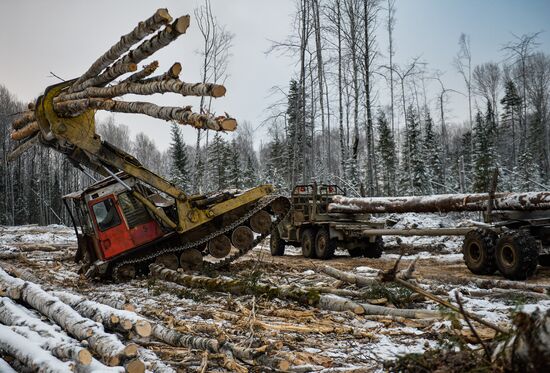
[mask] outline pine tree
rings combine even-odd
[[[182,138],[180,127],[175,123],[173,123],[171,129],[171,135],[172,141],[170,147],[170,153],[172,160],[170,174],[171,182],[180,188],[185,191],[190,191],[191,187],[190,173],[188,168],[189,164],[186,146]]]
[[[393,136],[387,119],[383,111],[379,111],[377,118],[377,124],[379,135],[379,139],[377,148],[377,152],[381,160],[380,165],[381,166],[380,173],[382,180],[382,188],[384,195],[390,196],[395,195],[396,191],[396,148]]]

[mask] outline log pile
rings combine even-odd
[[[183,96],[207,96],[217,98],[225,95],[227,89],[222,85],[207,83],[190,83],[179,80],[179,75],[182,68],[180,63],[175,63],[167,71],[155,76],[151,76],[159,67],[158,61],[151,61],[138,71],[138,65],[185,33],[190,24],[190,16],[186,15],[173,20],[166,9],[159,9],[151,17],[141,22],[129,33],[121,37],[119,41],[95,61],[86,72],[69,83],[54,99],[54,111],[58,116],[68,118],[75,117],[89,110],[104,110],[112,112],[143,114],[152,117],[185,125],[190,125],[196,128],[220,131],[234,131],[237,125],[235,120],[227,115],[215,116],[209,113],[197,113],[192,111],[191,106],[166,107],[143,101],[128,102],[119,99],[126,94],[147,95],[173,93]],[[11,158],[15,158],[35,143],[41,130],[35,110],[36,103],[30,103],[27,110],[18,116],[12,123],[13,131],[11,135],[12,140],[24,142],[12,153]],[[43,133],[44,137],[49,141],[48,133]]]
[[[404,213],[408,212],[425,213],[469,211],[486,211],[492,196],[486,193],[478,194],[453,194],[426,196],[386,197],[351,198],[342,196],[334,196],[332,202],[328,208],[329,212],[348,213]],[[495,193],[491,203],[492,210],[509,210],[522,211],[545,210],[550,209],[550,192],[526,192],[524,193]]]

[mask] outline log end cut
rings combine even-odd
[[[219,123],[221,130],[226,131],[235,131],[237,127],[237,123],[236,119],[232,118],[224,118],[219,120]]]
[[[81,349],[77,354],[77,360],[81,365],[85,365],[86,366],[91,364],[92,360],[92,356],[90,352],[86,349]]]
[[[177,18],[172,25],[172,30],[177,33],[180,34],[184,34],[188,28],[190,24],[190,16],[188,15],[187,15]]]

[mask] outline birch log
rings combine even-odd
[[[29,123],[36,121],[36,119],[34,111],[25,111],[24,113],[12,122],[12,129],[17,130],[22,128]]]
[[[115,335],[105,333],[101,325],[89,319],[83,317],[68,305],[43,290],[38,286],[32,283],[15,278],[7,274],[4,270],[0,269],[0,285],[8,290],[7,294],[14,299],[21,299],[56,323],[73,336],[79,340],[87,340],[91,348],[109,365],[118,365],[123,358],[130,357],[134,357],[137,352],[137,347],[133,345],[124,346]]]
[[[70,359],[81,365],[89,365],[92,360],[92,356],[88,350],[80,346],[79,342],[55,330],[53,326],[47,324],[41,320],[31,316],[23,309],[8,298],[2,297],[0,300],[0,322],[7,326],[11,326],[14,331],[28,338],[30,338],[33,333],[37,335],[32,338],[35,341],[41,341],[40,346],[49,351],[55,356],[61,359]]]
[[[420,213],[464,211],[485,211],[490,198],[488,194],[453,194],[426,196],[393,197],[352,198],[341,196],[334,196],[332,203],[328,206],[329,212],[356,213],[395,213],[416,212]],[[495,193],[492,210],[518,210],[525,211],[550,209],[550,192],[528,192],[524,193]]]
[[[181,64],[177,62],[176,62],[164,73],[160,75],[146,79],[142,80],[142,83],[146,83],[159,81],[173,79],[178,79],[180,75],[182,68]]]
[[[0,350],[14,357],[25,365],[31,368],[38,373],[68,373],[72,372],[71,365],[56,358],[50,353],[44,350],[28,339],[14,332],[8,327],[4,325],[0,325]]]
[[[19,141],[31,136],[37,133],[40,129],[40,128],[37,122],[31,122],[26,125],[22,128],[18,130],[12,132],[10,136],[12,140],[17,141]]]
[[[133,312],[116,309],[106,305],[89,300],[81,296],[64,292],[53,292],[52,294],[75,309],[83,316],[101,323],[107,328],[112,330],[126,332],[132,330],[141,337],[150,337],[152,328],[150,322]]]
[[[144,114],[152,117],[169,121],[176,121],[182,124],[187,124],[199,129],[205,129],[231,131],[236,129],[237,124],[235,119],[223,116],[214,118],[210,115],[204,114],[193,113],[189,107],[182,108],[178,107],[164,107],[146,102],[127,102],[98,98],[89,98],[80,100],[66,101],[55,104],[55,110],[68,116],[75,115],[89,109],[99,109],[113,112],[128,113],[135,113]]]
[[[190,18],[188,15],[176,19],[171,25],[167,26],[150,39],[146,40],[135,49],[131,51],[108,68],[98,77],[87,80],[70,90],[70,93],[83,90],[88,87],[106,84],[122,74],[118,72],[123,70],[123,66],[128,65],[138,66],[136,64],[142,61],[150,56],[160,49],[164,47],[181,35],[185,33],[190,23]],[[107,79],[112,77],[112,79]]]
[[[109,293],[107,294],[96,294],[91,296],[90,300],[107,305],[115,309],[128,311],[135,312],[136,308],[131,302],[129,302],[125,295],[121,293]]]
[[[137,63],[122,63],[120,64],[116,64],[111,67],[101,74],[97,76],[93,77],[81,84],[79,90],[82,90],[94,86],[103,86],[110,82],[127,73],[131,72],[135,72],[137,69]]]
[[[155,72],[159,65],[158,61],[153,61],[153,62],[147,65],[141,70],[131,75],[123,81],[122,80],[121,84],[129,82],[137,82],[149,76]]]
[[[167,9],[158,9],[153,16],[144,21],[139,23],[130,33],[121,37],[119,42],[118,42],[93,63],[91,67],[75,82],[71,88],[71,90],[76,91],[80,89],[80,84],[97,75],[104,69],[116,60],[123,54],[129,50],[132,46],[145,37],[159,29],[163,25],[170,23],[172,19]]]
[[[158,93],[165,93],[169,92],[178,93],[184,96],[205,96],[220,97],[224,95],[226,91],[225,86],[209,83],[186,83],[176,79],[162,80],[145,83],[135,83],[129,82],[123,83],[110,87],[89,87],[82,91],[57,97],[53,102],[58,102],[83,99],[92,97],[105,98],[112,98],[126,94],[151,95]]]

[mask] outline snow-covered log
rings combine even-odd
[[[0,286],[7,290],[7,294],[13,299],[21,299],[59,325],[65,330],[79,340],[87,340],[91,348],[109,365],[118,365],[123,358],[136,356],[137,352],[137,346],[133,345],[126,346],[114,335],[105,332],[102,325],[82,316],[76,311],[68,305],[45,291],[35,284],[15,278],[7,274],[4,270],[0,269]]]
[[[95,294],[91,295],[89,299],[94,301],[100,303],[104,304],[116,309],[120,310],[124,310],[128,311],[135,312],[136,308],[133,304],[129,302],[125,295],[123,293],[119,293],[113,292],[115,293],[103,293]]]
[[[89,365],[92,360],[92,356],[89,351],[81,346],[79,342],[55,330],[53,326],[47,324],[43,321],[29,315],[22,307],[17,305],[10,299],[3,297],[0,300],[0,322],[7,326],[11,326],[14,331],[28,338],[34,335],[32,339],[38,342],[42,348],[49,351],[55,356],[65,360],[70,359],[81,365]]]
[[[452,194],[425,196],[389,197],[352,198],[341,196],[334,196],[332,202],[328,208],[329,212],[352,213],[398,213],[415,212],[420,213],[466,211],[486,211],[490,198],[489,194],[482,193],[478,194]],[[510,193],[495,193],[492,208],[494,210],[518,210],[525,211],[550,209],[550,192],[540,191],[542,192]]]
[[[93,301],[87,299],[81,296],[64,292],[52,292],[52,294],[71,306],[83,316],[103,324],[108,329],[125,332],[133,330],[138,335],[142,337],[147,337],[151,335],[151,323],[147,320],[139,316],[133,312],[121,310]]]
[[[6,361],[1,358],[0,359],[0,372],[5,373],[17,373],[17,371],[12,368]]]
[[[30,368],[39,373],[68,373],[72,372],[71,365],[56,358],[50,353],[44,350],[28,339],[18,334],[5,325],[0,325],[0,350],[14,357]]]

